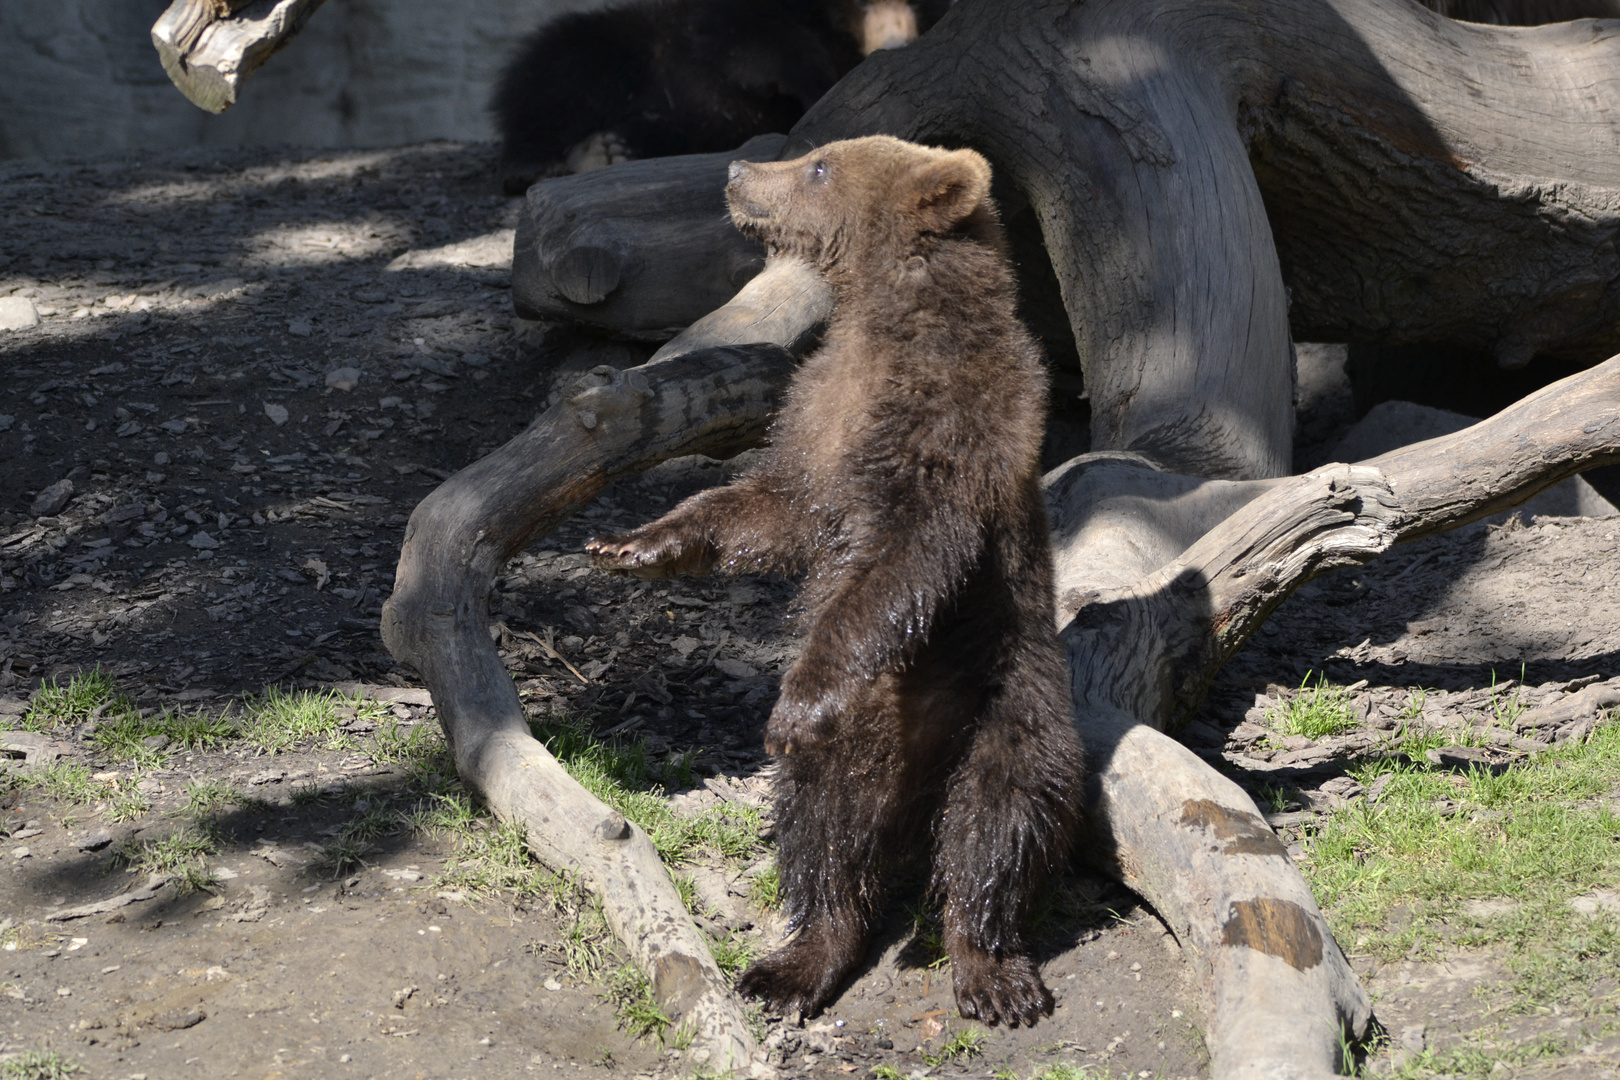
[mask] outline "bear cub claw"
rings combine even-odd
[[[832,998],[846,971],[845,965],[827,963],[819,948],[802,939],[784,947],[749,966],[737,980],[736,987],[740,994],[759,999],[768,1010],[779,1015],[790,1015],[795,1012],[811,1015]]]
[[[999,959],[987,953],[963,950],[952,955],[954,991],[959,1010],[963,1017],[990,1024],[1005,1023],[1010,1027],[1033,1026],[1042,1015],[1051,1016],[1054,1006],[1053,996],[1043,982],[1033,962],[1026,955],[1015,955]]]

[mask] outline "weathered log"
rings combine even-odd
[[[1210,995],[1206,1037],[1217,1077],[1280,1075],[1337,1068],[1340,1032],[1364,1035],[1370,1006],[1303,882],[1247,794],[1158,732],[1174,729],[1196,710],[1217,670],[1288,594],[1323,571],[1370,561],[1397,543],[1451,529],[1515,504],[1586,468],[1620,461],[1620,361],[1620,356],[1572,376],[1467,429],[1352,465],[1332,464],[1305,476],[1239,484],[1157,474],[1148,464],[1104,456],[1078,461],[1050,478],[1060,569],[1060,602],[1080,729],[1099,772],[1091,793],[1098,835],[1126,884],[1149,901],[1200,966]],[[1133,520],[1156,544],[1137,544],[1137,574],[1118,543],[1120,522]],[[1195,528],[1208,530],[1168,562],[1154,565],[1179,538]]]
[[[393,592],[384,609],[381,632],[392,654],[415,665],[432,692],[459,773],[502,819],[523,822],[533,851],[549,866],[573,872],[600,897],[608,922],[650,980],[665,1014],[693,1035],[689,1058],[714,1069],[745,1067],[753,1048],[742,1006],[717,968],[646,835],[591,795],[531,736],[520,700],[488,634],[488,594],[497,572],[533,537],[554,528],[617,476],[640,471],[670,457],[697,452],[726,457],[759,442],[794,365],[793,355],[777,344],[734,345],[736,321],[718,314],[686,335],[684,348],[624,372],[600,367],[581,380],[574,393],[502,448],[450,478],[416,508],[408,525]],[[737,304],[782,330],[786,344],[804,337],[796,321],[771,323],[772,306],[747,306],[777,288],[802,302],[813,325],[825,310],[824,287],[805,280],[802,266],[772,266]]]
[[[1525,30],[1458,23],[1406,2],[1097,0],[1078,7],[1055,0],[965,0],[908,50],[870,57],[809,112],[778,154],[787,158],[828,140],[876,132],[977,148],[993,161],[1011,200],[1027,202],[1038,216],[1087,379],[1096,449],[1140,449],[1181,472],[1239,478],[1285,473],[1290,429],[1286,324],[1298,340],[1390,343],[1448,340],[1516,365],[1536,356],[1602,358],[1620,346],[1620,177],[1617,173],[1620,41],[1615,23],[1584,21]],[[654,195],[647,179],[677,167],[668,160],[639,163],[645,200],[613,207],[605,217],[627,238],[656,220],[661,244],[707,251],[729,225],[674,189]],[[711,309],[713,296],[693,290],[681,308],[679,282],[644,277],[621,287],[621,305],[636,311],[631,289],[650,289],[663,316],[677,326]],[[569,207],[590,214],[592,188],[622,166],[567,180]],[[539,248],[557,249],[568,237],[535,228]]]
[[[152,28],[151,37],[164,68],[177,88],[194,104],[207,111],[218,114],[236,102],[241,83],[278,50],[287,44],[325,0],[174,0]]]
[[[769,134],[749,141],[734,152],[637,161],[537,183],[528,193],[516,235],[513,265],[513,297],[519,315],[533,319],[564,319],[651,341],[667,338],[721,306],[765,266],[765,250],[731,226],[724,199],[727,166],[734,159],[774,160],[786,137]],[[693,230],[690,223],[702,221],[706,227]]]

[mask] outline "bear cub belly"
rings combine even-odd
[[[1039,351],[1014,314],[1015,290],[984,158],[970,150],[945,151],[878,136],[830,144],[796,161],[732,164],[726,195],[735,223],[770,249],[812,260],[834,287],[835,304],[823,344],[798,371],[774,427],[767,459],[730,485],[697,494],[653,524],[587,545],[598,567],[652,577],[713,571],[802,573],[803,652],[786,674],[766,731],[766,748],[781,759],[777,799],[778,865],[794,938],[743,973],[738,986],[778,1010],[816,1011],[863,958],[875,920],[885,855],[919,845],[932,845],[934,889],[944,902],[944,937],[961,1014],[989,1022],[1032,1023],[1053,1004],[1022,939],[1030,899],[1072,844],[1083,764],[1054,624],[1053,571],[1038,463],[1048,389]]]

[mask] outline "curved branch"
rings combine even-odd
[[[740,1002],[719,970],[646,835],[582,788],[530,734],[523,706],[489,636],[488,594],[496,574],[532,537],[555,527],[615,478],[680,454],[707,453],[725,456],[759,442],[795,362],[793,356],[775,345],[712,347],[620,372],[600,367],[579,382],[572,397],[549,410],[510,443],[447,480],[417,507],[408,523],[393,592],[383,611],[382,635],[393,656],[416,665],[431,691],[460,775],[502,819],[523,822],[536,855],[553,868],[575,871],[601,899],[607,920],[650,980],[665,1014],[694,1034],[690,1060],[724,1070],[746,1065],[754,1047]]]

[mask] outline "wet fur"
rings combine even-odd
[[[1067,855],[1076,824],[1073,806],[1083,771],[1053,619],[1052,563],[1037,464],[1046,407],[1046,376],[1036,346],[1014,315],[1015,292],[982,158],[877,137],[833,144],[798,162],[734,166],[728,197],[737,224],[775,249],[812,258],[834,285],[836,304],[823,345],[794,378],[766,461],[730,485],[689,498],[658,522],[590,545],[599,566],[650,576],[707,571],[803,573],[803,651],[785,677],[765,735],[768,750],[782,758],[777,797],[778,864],[794,939],[744,973],[738,986],[779,1010],[812,1012],[828,1001],[865,953],[880,901],[879,882],[887,854],[933,844],[935,889],[943,899],[945,937],[961,1013],[990,1022],[1032,1023],[1053,1005],[1021,938],[1029,902],[1050,869]]]

